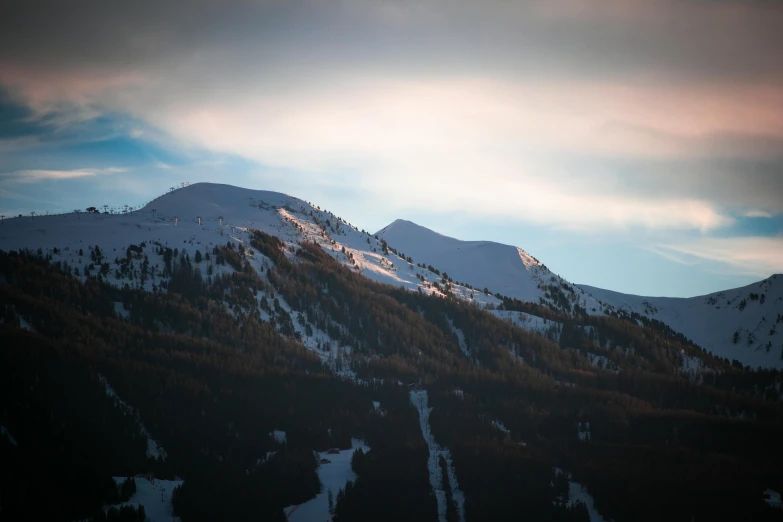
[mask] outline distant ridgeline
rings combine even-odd
[[[146,238],[125,244],[86,242],[62,255],[51,248],[0,250],[0,464],[0,515],[3,520],[183,520],[287,520],[319,508],[319,521],[460,521],[507,520],[606,521],[782,520],[773,498],[783,489],[783,408],[779,370],[755,371],[712,355],[655,324],[598,314],[571,314],[509,297],[478,305],[460,295],[470,287],[439,278],[442,291],[413,291],[403,284],[385,284],[362,276],[370,267],[356,250],[329,249],[330,241],[314,242],[311,235],[279,236],[250,227],[211,244],[191,235]],[[354,452],[350,470],[339,468],[342,486],[328,492],[341,463],[328,458],[354,447],[357,438],[370,449]],[[112,477],[136,477],[132,484]],[[356,232],[357,241],[373,237]]]

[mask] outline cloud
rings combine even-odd
[[[481,215],[519,218],[563,228],[587,230],[605,227],[690,228],[709,231],[732,223],[725,204],[757,207],[768,212],[781,212],[781,179],[772,168],[767,186],[749,181],[751,170],[743,168],[744,179],[736,178],[737,168],[712,169],[715,159],[689,164],[688,149],[699,151],[698,138],[677,137],[674,130],[663,140],[636,130],[622,135],[616,126],[608,136],[605,119],[635,111],[640,120],[660,124],[658,110],[642,114],[636,107],[647,102],[640,93],[623,100],[612,86],[563,86],[548,82],[523,84],[465,78],[437,79],[410,79],[354,78],[352,82],[323,83],[318,89],[288,92],[239,89],[211,96],[209,104],[184,87],[157,92],[155,104],[132,96],[119,105],[134,118],[147,122],[184,143],[218,152],[235,154],[270,167],[297,171],[313,185],[328,185],[350,173],[348,182],[362,187],[368,195],[404,209],[425,208],[446,212],[464,208]],[[671,129],[688,125],[689,113],[667,119]],[[575,111],[586,91],[597,101],[592,106]],[[725,114],[725,124],[741,120],[742,107]],[[738,147],[736,156],[753,155]],[[696,96],[690,107],[700,107]],[[740,191],[723,189],[737,185]]]
[[[676,0],[580,0],[513,2],[340,0],[329,4],[307,1],[236,1],[228,5],[196,0],[184,14],[178,6],[143,0],[120,5],[92,0],[47,6],[46,18],[35,1],[16,4],[0,16],[0,82],[40,117],[65,125],[105,114],[123,114],[144,124],[143,139],[168,139],[219,153],[233,154],[283,172],[297,172],[298,183],[318,187],[346,184],[387,207],[453,212],[461,210],[498,218],[517,218],[561,228],[590,231],[606,228],[694,229],[705,232],[728,226],[749,207],[771,215],[783,212],[783,87],[783,64],[774,50],[783,48],[783,5],[771,2],[687,2]]]
[[[46,117],[49,124],[61,126],[94,118],[101,115],[107,104],[101,99],[105,96],[109,99],[121,90],[130,88],[143,82],[144,78],[138,73],[131,71],[114,71],[97,68],[74,69],[65,71],[46,67],[38,67],[10,62],[0,62],[0,83],[11,92],[21,96],[38,117]]]
[[[127,169],[116,167],[108,167],[106,168],[95,168],[68,170],[23,170],[5,174],[0,176],[0,182],[5,181],[28,183],[33,183],[48,180],[65,180],[107,174],[125,173]]]
[[[774,216],[770,213],[762,210],[756,209],[752,209],[745,212],[744,217],[755,218],[770,218]]]
[[[657,245],[655,251],[668,259],[691,265],[695,260],[710,261],[722,265],[731,267],[735,272],[764,277],[777,273],[783,273],[783,237],[732,237],[728,238],[701,238],[697,240],[680,243]]]
[[[683,255],[679,252],[660,245],[653,245],[651,246],[645,246],[643,250],[649,251],[675,263],[688,266],[694,266],[700,264],[700,259],[696,257]]]
[[[81,65],[106,68],[162,66],[173,73],[183,60],[206,52],[242,54],[240,63],[225,63],[217,72],[242,68],[249,55],[256,55],[255,65],[294,58],[309,69],[321,62],[327,70],[339,62],[387,69],[412,68],[422,64],[452,69],[461,60],[505,69],[514,64],[520,72],[532,69],[569,74],[635,77],[656,74],[665,81],[694,76],[716,78],[768,78],[782,73],[783,67],[772,50],[782,48],[783,38],[779,30],[783,12],[778,2],[707,2],[672,0],[577,0],[509,2],[494,0],[488,2],[428,0],[340,0],[326,4],[315,1],[237,0],[226,2],[196,0],[189,2],[187,14],[177,5],[145,0],[121,4],[90,0],[79,0],[65,4],[31,0],[4,7],[0,33],[0,57],[37,65],[61,64],[69,70]]]
[[[386,208],[396,208],[398,214],[418,209],[442,213],[457,211],[490,218],[502,223],[510,216],[540,225],[591,234],[604,233],[611,230],[629,231],[638,228],[657,230],[695,230],[707,232],[733,224],[733,218],[724,214],[706,202],[695,199],[671,197],[661,198],[630,197],[624,194],[600,192],[590,187],[589,181],[581,180],[567,185],[562,177],[520,175],[516,173],[517,163],[513,168],[499,164],[489,165],[482,159],[475,167],[469,158],[459,155],[446,164],[453,172],[446,181],[430,175],[429,164],[405,166],[406,175],[400,175],[394,165],[383,171],[380,182],[368,183],[365,189],[374,192],[374,199],[385,201]],[[497,176],[485,177],[474,174],[484,168],[492,168]],[[445,164],[439,159],[437,168],[442,168]],[[505,168],[507,176],[501,174]]]

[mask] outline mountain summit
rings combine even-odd
[[[525,301],[537,302],[545,294],[539,286],[552,275],[547,268],[523,250],[513,246],[487,241],[463,241],[443,235],[407,220],[398,219],[375,234],[413,258],[447,271],[450,277],[459,281],[464,281],[479,289],[487,288],[494,292]]]

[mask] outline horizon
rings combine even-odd
[[[204,0],[190,4],[187,17],[179,6],[142,1],[121,7],[89,0],[47,7],[45,17],[33,1],[4,9],[0,34],[0,214],[68,210],[101,202],[121,205],[145,201],[178,183],[218,180],[236,186],[282,192],[317,204],[374,231],[401,217],[453,238],[497,242],[522,247],[568,281],[635,295],[689,297],[744,286],[783,271],[783,64],[777,57],[783,49],[783,3],[582,0],[470,3],[344,0],[329,7],[311,0],[216,3]]]

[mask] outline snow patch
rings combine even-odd
[[[772,507],[779,509],[783,509],[783,502],[781,499],[781,493],[771,489],[766,489],[764,492],[765,498],[765,502]]]
[[[130,315],[129,311],[125,309],[123,302],[113,302],[114,308],[115,313],[120,317],[125,320],[129,319]]]
[[[586,355],[589,363],[593,366],[610,371],[615,373],[619,373],[619,369],[618,365],[605,356],[587,352]]]
[[[594,500],[585,487],[579,483],[574,481],[569,481],[569,498],[568,503],[569,507],[573,507],[578,502],[584,503],[589,514],[590,522],[605,522],[605,520],[597,510],[594,505]]]
[[[687,374],[692,382],[700,384],[703,382],[705,373],[713,373],[714,370],[705,366],[704,361],[698,357],[686,355],[682,349],[680,352],[681,363],[680,372]]]
[[[24,318],[20,316],[19,317],[20,327],[23,329],[28,331],[35,332],[35,328]]]
[[[115,505],[115,507],[130,506],[138,507],[143,505],[148,522],[178,522],[180,519],[174,516],[171,503],[172,494],[174,489],[184,482],[181,480],[171,480],[149,479],[135,476],[136,492],[127,502]],[[120,485],[127,479],[124,477],[114,477],[115,482]]]
[[[559,344],[562,329],[562,324],[558,322],[546,319],[530,314],[523,312],[504,310],[489,310],[490,313],[503,320],[513,325],[538,334]]]
[[[591,440],[590,423],[588,422],[583,423],[579,422],[578,425],[578,436],[579,440],[583,441],[587,440]]]
[[[501,421],[497,420],[493,420],[492,422],[492,426],[502,432],[507,436],[505,437],[510,437],[511,435],[511,431],[505,427],[505,426]]]
[[[356,450],[361,449],[366,453],[370,449],[362,440],[352,439],[352,448],[348,450],[342,450],[337,453],[319,452],[319,458],[320,464],[317,471],[321,485],[321,490],[315,497],[302,504],[287,507],[284,511],[288,522],[328,521],[332,519],[329,512],[328,497],[331,491],[334,503],[340,489],[344,488],[347,482],[356,480],[356,476],[351,467],[351,460]]]
[[[602,515],[598,512],[594,505],[594,499],[583,485],[572,480],[572,476],[568,472],[569,486],[568,499],[566,503],[567,507],[573,507],[580,502],[584,504],[588,512],[590,522],[606,522]],[[565,472],[561,469],[556,467],[552,469],[557,477]]]
[[[285,444],[287,441],[286,436],[286,432],[284,431],[278,430],[274,430],[269,434],[271,438],[280,444]]]

